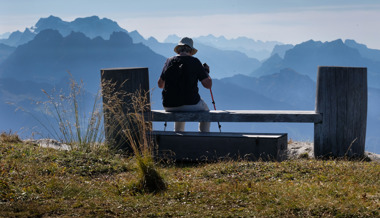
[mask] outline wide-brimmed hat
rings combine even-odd
[[[181,39],[178,44],[174,49],[174,51],[178,54],[179,54],[178,49],[181,46],[185,46],[185,45],[190,47],[192,50],[191,55],[192,55],[196,54],[198,50],[193,47],[193,40],[191,38],[185,37]]]

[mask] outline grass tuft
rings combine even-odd
[[[7,133],[6,132],[2,132],[0,135],[0,142],[5,143],[20,143],[21,141],[21,140],[18,135],[19,134],[12,133],[11,131]]]
[[[107,112],[105,116],[109,116],[107,120],[113,120],[116,122],[108,125],[122,138],[121,142],[125,141],[128,142],[126,150],[131,149],[135,158],[139,174],[138,179],[134,187],[136,192],[158,193],[166,190],[167,186],[163,178],[157,169],[154,159],[154,143],[151,137],[152,127],[151,123],[145,117],[145,112],[150,111],[149,92],[142,91],[141,89],[134,93],[126,93],[122,91],[115,91],[120,89],[117,88],[115,83],[110,83],[102,80],[103,88],[104,108]],[[127,101],[123,101],[120,99],[130,99]],[[115,147],[117,147],[117,141]]]
[[[97,149],[104,140],[104,136],[103,117],[100,91],[94,96],[84,91],[84,86],[83,82],[76,82],[70,73],[69,91],[58,91],[54,89],[49,92],[45,90],[42,90],[47,99],[41,102],[36,102],[36,104],[42,106],[41,111],[44,111],[44,116],[40,117],[29,112],[30,115],[39,123],[41,128],[49,135],[44,137],[53,138],[63,143],[70,145],[72,149],[87,151]],[[88,99],[93,99],[93,102],[89,102]]]

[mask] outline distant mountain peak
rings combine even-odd
[[[91,24],[102,25],[107,25],[115,27],[119,29],[121,29],[121,27],[114,21],[110,19],[106,18],[104,18],[100,19],[98,16],[94,15],[94,16],[79,18],[77,18],[73,21],[69,23],[76,24],[82,24],[87,25]]]
[[[324,44],[325,46],[328,45],[336,47],[344,47],[346,46],[342,40],[343,39],[338,39],[334,40],[330,42],[325,42]]]
[[[133,44],[133,40],[132,39],[127,33],[123,32],[113,32],[110,37],[109,41],[113,43],[115,43],[119,45],[128,44]]]
[[[144,38],[138,31],[134,30],[134,31],[128,33],[131,38],[132,38],[134,43],[142,43],[146,40]]]
[[[36,24],[35,27],[36,31],[40,32],[39,31],[39,27],[50,26],[60,24],[67,23],[65,22],[61,19],[61,18],[53,16],[53,15],[48,16],[50,17],[44,18],[40,18]]]
[[[25,28],[24,33],[25,35],[25,33],[28,34],[32,33],[32,32],[29,28]]]
[[[311,39],[310,40],[303,42],[294,46],[294,49],[305,48],[320,46],[323,44],[321,41],[315,41]]]
[[[172,34],[168,36],[164,41],[166,43],[178,43],[178,42],[180,39],[180,37],[175,34]]]
[[[367,45],[359,43],[358,43],[354,40],[350,39],[346,39],[344,43],[346,45],[352,48],[357,49],[362,56],[368,59],[378,62],[380,62],[380,50],[375,49],[371,49],[367,47]]]
[[[350,47],[355,48],[360,50],[364,49],[368,49],[367,45],[359,43],[358,43],[354,40],[350,39],[346,39],[344,42],[344,44]]]
[[[78,41],[83,40],[81,41],[85,40],[89,40],[91,39],[84,34],[85,33],[72,31],[69,35],[64,38],[71,40],[76,40]]]
[[[158,40],[157,39],[153,37],[149,37],[148,40],[149,41],[153,43],[158,43]]]
[[[22,32],[18,30],[16,31],[11,33],[9,37],[11,38],[12,37],[18,36],[22,35]]]
[[[44,20],[53,21],[64,21],[62,19],[56,16],[50,15],[50,16],[46,18],[42,18],[39,20],[43,20],[44,22]]]
[[[80,18],[76,18],[74,21],[74,22],[77,21],[85,20],[90,21],[99,21],[100,19],[98,16],[94,15],[93,16]]]
[[[282,61],[282,60],[281,56],[277,53],[274,54],[269,58],[265,61],[272,62],[272,63],[275,62],[276,63]]]

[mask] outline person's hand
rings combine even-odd
[[[208,65],[205,63],[204,62],[203,66],[206,72],[209,73],[210,73],[210,69]]]

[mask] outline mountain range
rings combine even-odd
[[[212,34],[208,34],[210,35],[197,37],[193,38],[195,42],[211,46],[220,49],[225,50],[240,51],[244,53],[249,57],[261,60],[265,59],[269,56],[276,45],[282,45],[283,43],[275,41],[268,41],[264,42],[260,40],[256,40],[245,37],[240,37],[232,39],[227,39],[223,36],[216,37]],[[180,39],[180,37],[174,34],[167,37],[164,42],[169,43],[177,43]]]
[[[83,80],[87,91],[94,94],[98,91],[100,82],[100,69],[120,67],[149,67],[150,87],[153,88],[152,103],[153,109],[161,109],[161,94],[156,84],[166,58],[174,55],[173,49],[179,37],[174,35],[170,36],[162,43],[152,37],[145,39],[136,31],[129,32],[123,29],[115,22],[106,18],[101,19],[97,16],[76,19],[71,22],[63,21],[59,18],[51,16],[39,20],[35,26],[22,32],[11,33],[8,38],[0,40],[0,130],[12,129],[18,131],[23,127],[32,128],[39,125],[30,115],[32,112],[42,114],[42,110],[29,101],[43,101],[45,95],[39,90],[67,89],[69,73],[77,80]],[[211,35],[194,38],[195,46],[199,51],[196,55],[202,62],[207,62],[210,66],[213,79],[213,92],[217,109],[288,110],[314,110],[317,67],[321,65],[364,66],[368,68],[368,78],[369,84],[368,99],[367,150],[380,153],[380,137],[377,132],[380,126],[380,85],[379,70],[380,50],[371,49],[353,40],[337,40],[329,42],[308,41],[295,45],[289,45],[278,42],[264,42],[252,40],[242,37],[232,40]],[[223,131],[239,131],[243,130],[257,132],[288,132],[291,139],[313,140],[313,126],[305,124],[261,123],[249,124],[223,124]],[[268,50],[267,56],[260,61],[248,55],[241,47],[257,51],[261,49]],[[200,88],[200,93],[206,102],[211,103],[211,98],[208,90]],[[5,102],[12,102],[31,113],[14,113],[15,107]],[[213,129],[217,132],[217,126],[213,125]],[[158,123],[157,128],[163,128]],[[190,128],[195,125],[189,124]]]
[[[336,66],[359,67],[367,67],[369,86],[377,88],[380,88],[380,62],[378,59],[379,50],[368,49],[352,40],[348,40],[344,43],[341,39],[329,42],[323,42],[310,40],[306,42],[301,43],[286,51],[284,57],[282,58],[277,54],[272,56],[262,63],[261,67],[255,70],[251,75],[256,77],[265,75],[269,75],[278,72],[282,69],[286,68],[290,68],[302,74],[307,75],[315,81],[316,79],[318,66]]]
[[[17,31],[11,34],[8,39],[0,39],[0,43],[10,46],[18,46],[26,43],[32,40],[38,34],[42,31],[48,29],[57,30],[64,38],[73,32],[80,32],[92,39],[96,37],[100,37],[108,40],[113,32],[125,32],[132,38],[134,43],[141,43],[146,45],[152,49],[155,52],[168,58],[169,57],[175,55],[173,49],[175,45],[174,43],[160,43],[152,37],[146,40],[136,31],[129,32],[122,28],[115,22],[106,18],[100,19],[99,17],[95,16],[83,18],[78,18],[71,22],[66,22],[55,16],[50,16],[47,18],[41,18],[34,27],[28,28],[23,32]],[[215,78],[222,78],[231,75],[231,73],[237,74],[239,73],[249,75],[252,71],[260,66],[260,61],[254,58],[248,57],[245,53],[238,51],[224,50],[201,44],[197,45],[199,52],[197,55],[203,62],[207,62],[207,63],[216,67],[213,69]]]
[[[134,44],[128,34],[123,32],[116,32],[112,33],[108,40],[98,37],[91,39],[83,33],[78,32],[74,32],[64,37],[56,30],[47,29],[42,31],[31,41],[18,47],[7,59],[0,64],[0,77],[13,78],[25,81],[29,80],[37,82],[42,82],[57,83],[68,75],[68,71],[78,80],[83,79],[90,91],[95,92],[99,89],[100,73],[100,69],[106,68],[123,67],[148,67],[156,74],[155,77],[158,78],[157,74],[162,66],[165,58],[155,53],[147,46],[140,44]]]
[[[80,32],[84,33],[87,37],[94,38],[99,36],[105,39],[109,39],[110,35],[114,32],[127,32],[122,28],[115,22],[109,19],[105,18],[101,19],[97,16],[88,17],[84,18],[78,18],[71,22],[64,21],[58,17],[50,16],[46,18],[41,18],[34,26],[30,28],[26,28],[24,32],[17,31],[10,34],[10,36],[6,39],[0,39],[0,43],[6,44],[10,46],[18,46],[26,43],[30,41],[39,33],[44,30],[49,29],[58,30],[62,36],[66,36],[73,32]]]
[[[223,78],[231,75],[238,74],[242,74],[249,75],[252,71],[260,66],[260,61],[254,58],[250,58],[245,54],[239,51],[227,50],[223,50],[209,46],[204,44],[199,43],[195,45],[198,50],[196,55],[202,62],[206,62],[210,66],[212,66],[213,78]],[[177,45],[173,43],[161,43],[152,37],[147,40],[141,42],[153,50],[153,51],[166,57],[174,56],[173,48]]]

